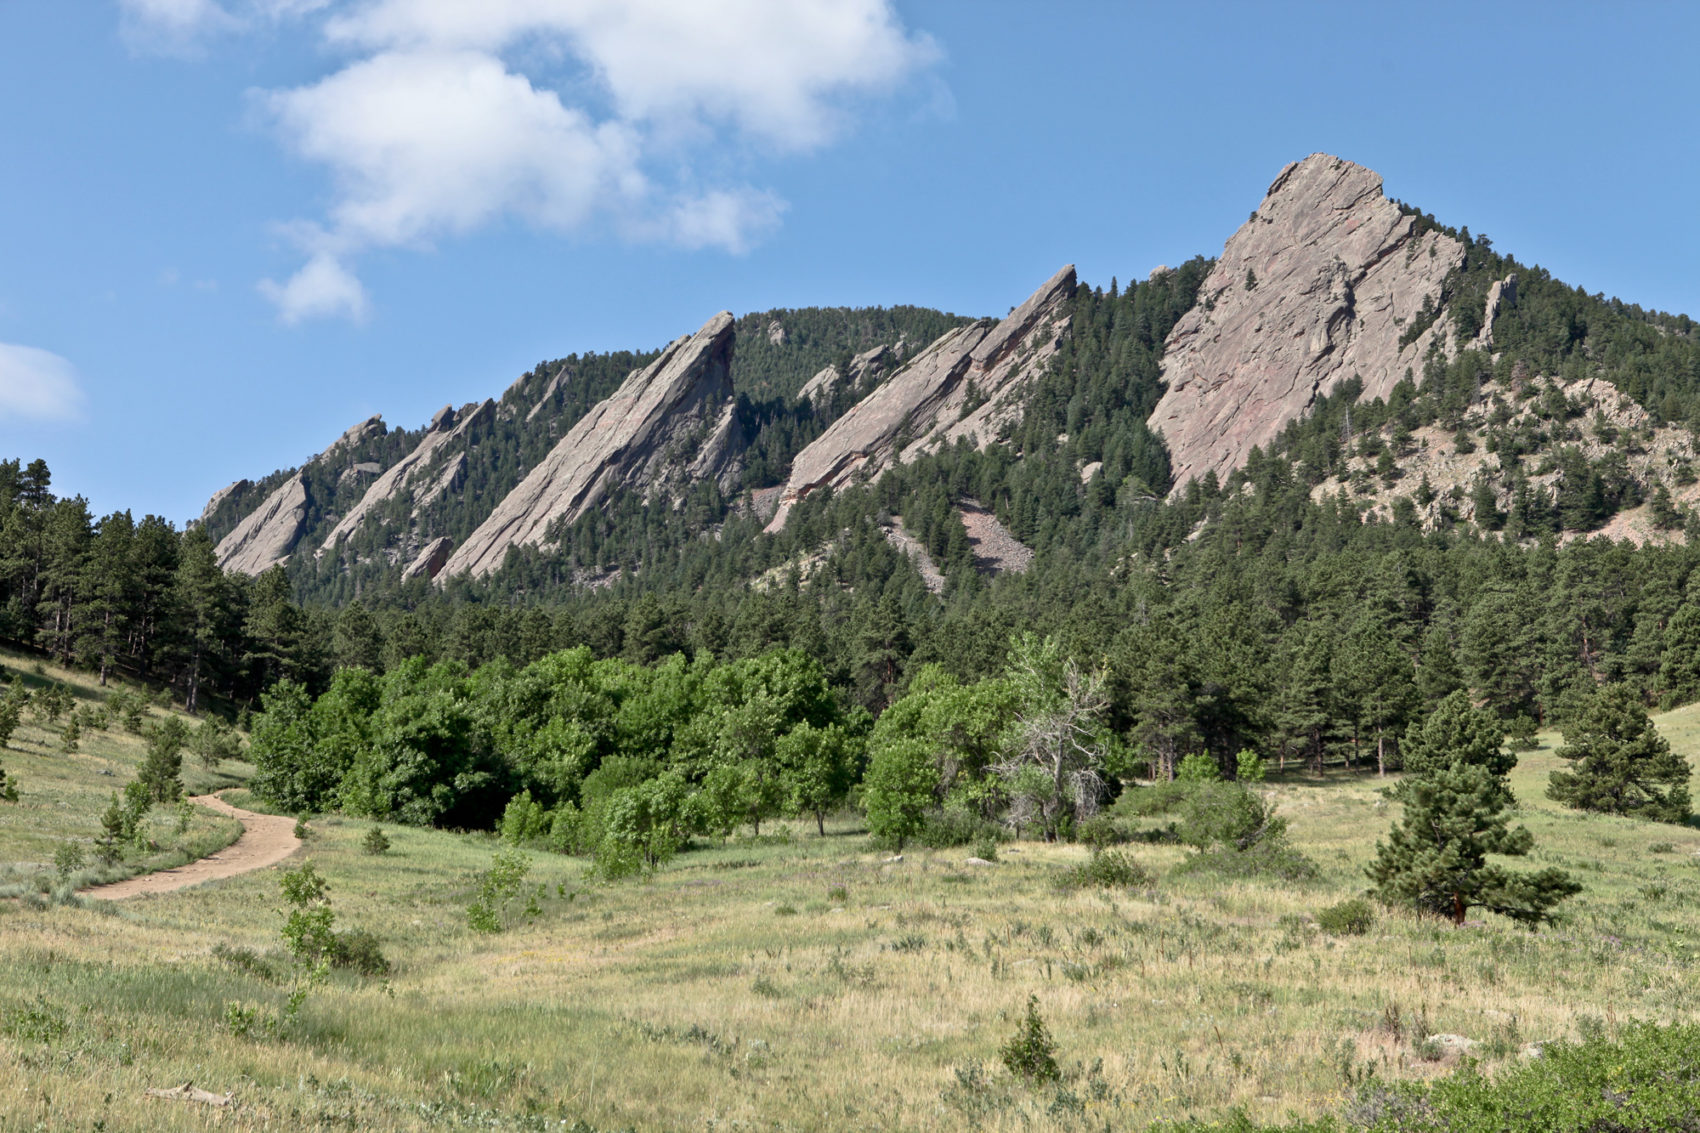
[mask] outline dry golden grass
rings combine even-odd
[[[1262,1119],[1327,1111],[1368,1077],[1434,1076],[1455,1063],[1421,1040],[1428,1032],[1468,1035],[1487,1068],[1515,1059],[1520,1046],[1640,1019],[1695,1020],[1700,993],[1689,973],[1700,932],[1700,831],[1562,812],[1542,797],[1553,738],[1512,776],[1542,863],[1570,867],[1587,886],[1559,926],[1531,933],[1494,918],[1463,928],[1385,912],[1365,936],[1333,938],[1315,929],[1314,912],[1365,889],[1362,868],[1397,811],[1368,779],[1272,786],[1298,846],[1322,867],[1317,883],[1227,882],[1170,873],[1184,852],[1164,846],[1132,851],[1159,876],[1152,891],[1057,892],[1054,876],[1083,849],[1029,844],[1008,847],[995,867],[965,866],[966,851],[913,854],[889,864],[847,822],[823,839],[796,827],[789,844],[734,844],[686,853],[651,883],[590,887],[575,860],[534,854],[533,879],[548,886],[541,917],[492,938],[468,931],[463,909],[496,844],[483,838],[386,827],[395,848],[378,858],[358,849],[368,824],[326,818],[307,852],[330,882],[339,926],[372,930],[398,968],[386,982],[337,975],[308,1001],[298,1028],[281,1038],[236,1035],[225,1022],[228,1003],[275,1012],[287,991],[218,959],[215,944],[247,948],[281,967],[276,870],[121,908],[16,907],[0,916],[0,1128],[315,1128],[408,1129],[461,1124],[524,1128],[581,1120],[601,1129],[1088,1129],[1242,1109]],[[1068,1072],[1061,1086],[1030,1089],[1013,1081],[997,1060],[1033,993]],[[145,1088],[186,1082],[239,1099],[229,1113],[143,1098]],[[1665,722],[1681,748],[1700,740],[1700,713],[1676,713]]]

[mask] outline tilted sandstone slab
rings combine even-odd
[[[199,518],[196,522],[204,526],[212,517],[222,503],[233,494],[244,491],[253,486],[251,481],[247,479],[240,479],[215,492],[210,498]]]
[[[361,528],[374,510],[403,494],[408,494],[415,521],[420,510],[452,487],[465,470],[465,451],[474,434],[493,419],[495,402],[488,400],[462,407],[458,412],[448,405],[438,412],[417,446],[371,483],[357,504],[335,525],[316,553],[321,556]]]
[[[1462,262],[1464,248],[1458,241],[1433,229],[1419,233],[1416,221],[1383,195],[1381,178],[1371,170],[1323,153],[1285,167],[1252,217],[1233,235],[1199,292],[1197,304],[1175,325],[1167,339],[1163,367],[1167,389],[1148,422],[1169,446],[1176,490],[1211,471],[1222,477],[1243,464],[1253,446],[1268,446],[1291,421],[1353,374],[1363,379],[1363,398],[1385,397],[1409,369],[1420,378],[1423,357],[1437,336],[1446,343],[1446,320],[1439,319],[1402,347],[1399,340],[1414,323],[1425,301],[1438,302],[1444,277]]]
[[[428,579],[434,579],[446,563],[453,548],[453,539],[443,536],[432,540],[425,545],[411,563],[402,571],[402,581],[406,582],[422,575]]]
[[[538,465],[534,467],[448,560],[440,574],[484,576],[499,567],[510,547],[542,544],[552,523],[576,520],[621,486],[642,490],[647,498],[678,498],[691,483],[713,479],[728,491],[735,484],[741,448],[730,374],[734,319],[722,311],[693,335],[677,339],[648,367],[633,372],[617,390],[578,421]]]
[[[836,489],[964,437],[979,448],[991,443],[1006,424],[1019,417],[1026,389],[1057,350],[1068,326],[1067,302],[1074,290],[1076,272],[1071,264],[1058,272],[1002,321],[983,320],[947,332],[851,409],[797,455],[768,531],[783,528],[791,508],[808,494],[827,486]]]
[[[847,374],[840,372],[836,365],[829,365],[814,375],[800,390],[797,396],[798,401],[808,400],[820,405],[827,403],[842,383],[847,382],[852,389],[877,385],[888,369],[894,357],[893,348],[882,345],[856,355],[850,361]]]
[[[304,478],[298,473],[274,491],[219,542],[215,551],[221,568],[256,576],[287,558],[294,549],[303,532],[310,503]]]

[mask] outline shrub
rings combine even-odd
[[[223,760],[237,758],[241,753],[241,740],[235,730],[216,717],[209,716],[193,730],[188,741],[188,747],[206,768],[216,768]]]
[[[1319,911],[1316,916],[1317,925],[1325,932],[1335,936],[1364,935],[1375,922],[1375,912],[1370,903],[1360,898],[1353,898],[1332,905]]]
[[[54,859],[56,871],[61,881],[67,881],[71,874],[86,865],[86,853],[82,844],[72,841],[68,841],[61,844],[55,851]]]
[[[500,826],[501,839],[511,845],[520,846],[541,839],[549,832],[550,822],[549,812],[540,802],[534,801],[529,790],[525,790],[510,799],[504,811]]]
[[[179,717],[172,716],[147,731],[147,754],[137,773],[138,781],[144,784],[151,798],[157,802],[172,802],[181,796],[183,789],[181,778],[181,753],[189,738],[188,728]]]
[[[474,899],[467,907],[468,924],[474,931],[491,934],[503,931],[503,915],[508,906],[518,897],[531,867],[531,858],[517,850],[501,850],[494,856],[491,866],[478,877]],[[527,918],[535,918],[540,912],[538,905],[539,895],[533,895],[525,910]]]
[[[1285,832],[1286,822],[1275,814],[1274,806],[1259,793],[1238,783],[1220,782],[1200,782],[1195,785],[1183,804],[1177,832],[1181,841],[1202,850],[1221,847],[1244,851],[1266,841],[1280,841]]]
[[[1025,1015],[1015,1034],[1000,1050],[1000,1058],[1007,1069],[1017,1077],[1034,1084],[1059,1080],[1061,1075],[1055,1054],[1055,1046],[1039,1013],[1036,995],[1029,995]]]
[[[376,977],[387,975],[391,969],[390,961],[383,955],[378,939],[368,931],[357,929],[335,935],[330,952],[330,963],[337,968],[352,970],[363,976]]]
[[[913,836],[914,843],[929,848],[940,849],[975,844],[988,840],[995,842],[1002,832],[998,825],[972,810],[958,805],[947,805],[941,809],[928,813],[923,820],[920,828]]]
[[[381,828],[373,825],[362,840],[362,851],[370,855],[381,855],[387,852],[391,847],[391,843],[387,836]]]
[[[1118,850],[1094,851],[1087,862],[1067,868],[1057,881],[1058,888],[1067,891],[1088,888],[1133,888],[1150,886],[1154,878],[1147,869],[1130,856]]]
[[[987,835],[978,839],[973,845],[973,856],[985,861],[996,861],[998,857],[998,842],[995,837]]]
[[[1223,880],[1273,879],[1296,883],[1312,882],[1318,875],[1316,864],[1283,841],[1262,843],[1244,851],[1223,847],[1205,850],[1192,855],[1175,867],[1174,874],[1208,876]]]

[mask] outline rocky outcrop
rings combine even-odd
[[[215,492],[210,498],[199,518],[196,522],[203,526],[209,522],[222,503],[232,495],[246,490],[254,486],[251,480],[241,479]]]
[[[1022,413],[1025,391],[1056,351],[1068,326],[1067,304],[1076,283],[1073,265],[1062,269],[1002,321],[984,320],[953,330],[934,342],[845,414],[797,455],[768,531],[782,529],[791,508],[810,493],[827,486],[836,489],[964,437],[980,448],[991,442]]]
[[[639,490],[650,500],[663,497],[676,501],[692,483],[713,479],[728,491],[735,485],[741,449],[730,375],[734,319],[723,311],[694,334],[674,341],[649,367],[632,372],[618,390],[579,420],[538,465],[534,467],[448,560],[442,574],[484,576],[499,567],[510,547],[541,544],[554,522],[573,522],[621,486]]]
[[[304,478],[298,473],[269,495],[258,508],[247,516],[217,544],[216,553],[221,568],[256,576],[287,558],[294,549],[303,532],[309,508],[309,499]]]
[[[847,372],[841,373],[836,365],[829,365],[811,377],[798,393],[798,401],[809,400],[818,406],[827,403],[838,389],[847,382],[851,390],[872,388],[881,381],[894,358],[893,348],[880,346],[853,357],[848,364]]]
[[[375,415],[349,428],[334,442],[314,459],[327,464],[339,455],[339,450],[350,450],[369,439],[385,435],[387,428],[383,422],[381,415]]]
[[[418,520],[419,512],[459,482],[466,468],[465,451],[474,434],[492,420],[496,408],[493,400],[465,405],[458,411],[448,405],[438,411],[418,445],[371,483],[357,504],[335,525],[316,553],[321,556],[361,528],[376,509],[405,494],[412,513],[410,522]]]
[[[452,539],[446,536],[434,539],[425,545],[402,573],[403,582],[422,576],[428,579],[434,579],[449,559],[454,544]]]
[[[1446,335],[1444,318],[1422,328],[1418,320],[1426,303],[1438,303],[1443,278],[1463,261],[1460,242],[1435,230],[1418,231],[1417,221],[1383,195],[1381,178],[1369,169],[1328,155],[1316,154],[1284,168],[1251,218],[1235,233],[1200,290],[1197,304],[1174,326],[1167,340],[1163,368],[1167,390],[1148,421],[1169,446],[1176,488],[1213,470],[1221,477],[1243,464],[1253,446],[1268,446],[1289,422],[1354,374],[1362,379],[1364,398],[1385,397],[1408,370],[1419,377],[1429,344]]]
[[[1485,303],[1481,328],[1472,345],[1475,349],[1486,350],[1492,348],[1494,324],[1502,311],[1515,307],[1517,302],[1517,275],[1513,273],[1491,285]]]

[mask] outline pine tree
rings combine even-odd
[[[150,729],[147,738],[147,754],[139,768],[137,781],[143,785],[149,798],[158,802],[173,802],[183,794],[181,778],[182,751],[188,740],[188,728],[178,716],[168,716],[164,721]]]
[[[1434,725],[1412,730],[1425,743],[1417,757],[1422,770],[1400,785],[1404,814],[1385,842],[1377,842],[1377,858],[1366,870],[1382,900],[1449,917],[1460,925],[1471,907],[1485,908],[1530,925],[1549,919],[1552,907],[1581,889],[1564,871],[1552,868],[1535,873],[1515,873],[1486,860],[1489,854],[1522,856],[1531,849],[1533,838],[1525,827],[1510,828],[1504,812],[1512,800],[1490,757],[1484,759],[1485,737],[1458,709],[1453,696],[1430,719]],[[1435,746],[1450,734],[1459,746],[1449,748]]]
[[[1656,731],[1634,689],[1624,683],[1602,687],[1564,735],[1566,743],[1555,754],[1573,765],[1574,771],[1556,770],[1551,774],[1548,796],[1575,808],[1673,823],[1684,823],[1692,812],[1689,785],[1691,770],[1687,760],[1672,751],[1667,740]]]

